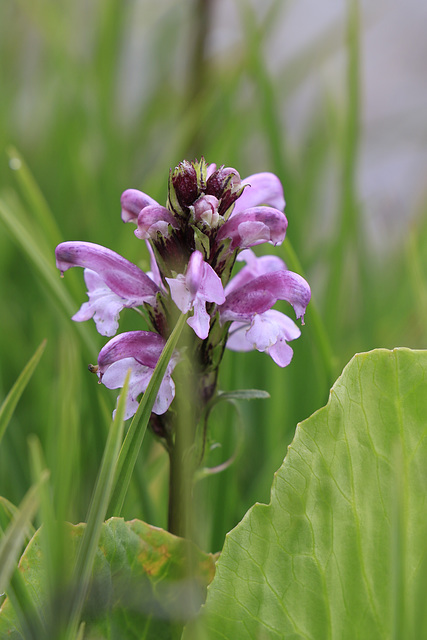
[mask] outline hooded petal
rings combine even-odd
[[[281,211],[268,207],[255,207],[236,214],[229,218],[219,229],[216,238],[216,250],[220,249],[222,242],[227,238],[231,238],[231,244],[229,250],[231,252],[238,248],[243,249],[265,242],[269,242],[275,245],[280,244],[284,240],[287,227],[287,220],[285,216]]]
[[[236,259],[237,262],[245,261],[246,265],[230,280],[225,289],[226,297],[233,290],[249,282],[259,276],[272,272],[286,269],[285,263],[278,256],[268,255],[257,257],[253,251],[249,249],[246,249],[239,253]]]
[[[240,287],[232,290],[227,296],[225,302],[219,309],[222,322],[233,320],[247,322],[256,314],[263,313],[269,309],[279,300],[287,300],[294,308],[297,318],[303,317],[311,296],[310,288],[307,282],[299,275],[287,270],[282,270],[265,274],[254,279]]]
[[[155,240],[159,231],[163,237],[168,237],[169,235],[170,226],[175,229],[179,229],[179,225],[175,217],[168,209],[157,204],[143,208],[140,212],[137,219],[138,228],[135,231],[135,235],[141,239],[151,239]]]
[[[276,209],[283,211],[285,207],[285,203],[282,184],[277,176],[272,173],[266,172],[251,175],[242,181],[242,185],[245,185],[243,192],[238,199],[235,204],[232,216],[244,211],[249,208],[261,205],[267,205]]]
[[[130,331],[118,335],[111,339],[101,350],[98,357],[98,371],[101,379],[110,365],[125,358],[132,357],[142,365],[154,369],[160,356],[165,344],[165,340],[157,333],[148,331]]]
[[[127,301],[125,306],[137,306],[145,302],[153,304],[157,294],[160,290],[154,282],[138,267],[110,249],[88,242],[76,242],[72,241],[59,244],[55,250],[57,267],[62,273],[72,267],[78,266],[95,271],[107,286],[116,294]]]
[[[132,222],[137,223],[139,213],[143,209],[149,206],[158,204],[154,199],[139,190],[133,189],[128,189],[121,195],[121,207],[122,205],[121,217],[124,222]]]

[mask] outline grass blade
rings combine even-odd
[[[0,199],[0,218],[4,223],[14,239],[36,268],[46,285],[60,309],[68,318],[74,314],[76,310],[76,304],[66,289],[62,284],[57,270],[54,264],[54,258],[48,259],[36,240],[31,233],[32,225],[28,222],[20,220],[20,216],[16,216],[4,199]],[[87,347],[91,350],[97,350],[92,339],[87,327],[77,323],[76,329],[80,334]]]
[[[121,511],[130,482],[133,471],[146,430],[153,406],[161,383],[187,318],[187,314],[182,314],[179,319],[163,350],[155,369],[125,438],[121,449],[114,482],[114,489],[109,510],[110,515],[119,516]]]
[[[38,363],[42,355],[46,345],[46,340],[44,340],[38,348],[32,357],[24,368],[3,402],[0,408],[0,443],[18,402]]]
[[[129,373],[120,396],[116,414],[111,426],[104,452],[99,473],[88,513],[86,529],[79,550],[76,561],[73,584],[74,590],[70,605],[70,614],[67,632],[67,638],[74,640],[78,632],[81,613],[89,585],[94,560],[102,524],[105,518],[107,508],[111,495],[112,486],[124,428],[124,415],[129,379]]]
[[[36,181],[22,157],[14,147],[7,148],[7,154],[9,158],[9,164],[15,175],[20,188],[28,203],[30,209],[34,214],[39,223],[43,235],[53,247],[60,243],[62,240],[61,234],[57,225],[54,217]]]

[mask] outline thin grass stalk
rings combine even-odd
[[[282,181],[286,175],[286,161],[284,153],[284,139],[283,130],[277,107],[277,100],[273,83],[270,78],[265,63],[261,48],[262,41],[252,12],[243,10],[242,14],[247,32],[249,64],[257,87],[261,102],[263,127],[269,146],[270,153],[275,171]],[[336,378],[337,366],[336,360],[333,354],[329,339],[314,300],[312,299],[308,308],[306,316],[314,334],[314,338],[324,366],[327,387],[331,386]],[[286,238],[282,248],[288,268],[304,276],[302,267],[294,250],[288,238]]]
[[[55,219],[41,190],[35,179],[24,160],[22,156],[15,147],[12,146],[7,148],[7,154],[9,158],[9,166],[13,171],[20,188],[29,206],[29,210],[33,213],[44,236],[48,243],[53,247],[60,243],[63,239]]]
[[[67,290],[63,287],[54,264],[53,258],[49,260],[38,245],[30,231],[32,227],[31,222],[29,219],[23,221],[19,220],[4,199],[0,199],[0,217],[3,221],[17,244],[23,251],[36,268],[47,287],[59,309],[68,318],[74,314],[76,305]],[[88,328],[80,323],[76,323],[76,330],[81,337],[86,346],[93,351],[98,351]]]
[[[114,475],[117,463],[124,426],[124,416],[130,373],[128,373],[119,400],[115,417],[111,425],[91,503],[88,511],[86,527],[78,551],[72,579],[73,591],[70,603],[70,612],[66,636],[67,640],[74,640],[79,628],[81,614],[88,589],[97,547],[111,494]]]
[[[44,351],[46,344],[46,340],[44,340],[38,348],[32,357],[24,368],[0,407],[0,443],[12,416],[17,404],[29,381]]]
[[[342,316],[339,312],[343,294],[345,281],[343,276],[347,255],[354,255],[354,249],[358,247],[359,225],[356,180],[356,175],[358,155],[358,145],[360,133],[360,56],[359,47],[360,31],[359,6],[358,0],[348,0],[348,11],[346,39],[347,43],[347,108],[343,135],[342,154],[341,189],[340,215],[338,221],[338,229],[331,255],[329,285],[325,305],[330,333],[334,334],[338,319]]]

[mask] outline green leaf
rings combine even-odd
[[[39,361],[46,345],[46,340],[44,340],[24,368],[3,402],[0,408],[0,443],[4,434],[8,424],[12,416],[17,404]]]
[[[213,577],[215,569],[215,557],[201,551],[194,545],[163,530],[138,520],[127,522],[120,518],[112,518],[102,525],[91,581],[91,585],[83,610],[82,620],[85,624],[84,640],[119,638],[123,640],[157,640],[180,637],[182,624],[196,613],[205,598],[207,586]],[[28,587],[34,587],[34,595],[39,611],[44,611],[46,594],[43,588],[46,565],[42,540],[42,530],[38,530],[20,561],[20,570]],[[16,616],[8,598],[0,610],[0,637],[12,640],[23,640],[22,633],[16,629]],[[86,528],[85,524],[73,525],[67,524],[68,547],[70,556],[75,558]],[[191,578],[188,573],[188,562],[191,561]],[[55,637],[48,629],[46,637]]]
[[[38,495],[38,486],[36,485],[31,487],[23,499],[10,524],[1,539],[0,544],[0,593],[6,590],[11,576],[21,551],[21,546],[27,534],[29,524],[33,517],[38,507],[39,502]],[[40,482],[44,482],[46,478],[46,474],[44,474]]]
[[[216,576],[208,591],[207,603],[197,624],[190,625],[183,637],[206,637],[210,640],[244,638],[335,640],[363,638],[412,640],[427,637],[427,615],[425,611],[425,596],[427,584],[427,514],[425,506],[427,490],[427,352],[404,349],[381,350],[354,356],[334,386],[327,405],[298,426],[284,462],[274,478],[270,505],[256,504],[227,538],[217,565]]]

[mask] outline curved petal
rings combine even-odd
[[[222,322],[233,320],[242,321],[248,321],[256,314],[262,313],[272,307],[277,300],[285,300],[292,305],[298,318],[303,317],[306,308],[311,298],[311,292],[308,284],[300,275],[287,271],[277,271],[265,274],[254,279],[240,287],[235,289],[228,294],[225,302],[219,309]]]
[[[179,229],[179,225],[173,214],[166,208],[160,205],[156,204],[151,206],[147,206],[141,210],[138,216],[137,221],[138,228],[135,231],[135,235],[141,239],[156,239],[158,231],[162,236],[167,237],[169,236],[169,226],[175,229]]]
[[[71,267],[79,266],[96,272],[106,285],[115,293],[127,301],[126,306],[136,306],[145,302],[154,303],[157,294],[160,290],[154,282],[138,267],[110,249],[88,242],[69,241],[60,244],[55,248],[56,264],[62,274]]]
[[[206,305],[205,301],[196,300],[193,307],[194,311],[194,315],[187,320],[188,325],[192,328],[197,336],[202,340],[206,339],[209,333],[210,321],[210,317],[206,309]]]
[[[172,299],[181,312],[184,313],[188,312],[191,308],[194,298],[188,289],[186,283],[185,276],[180,274],[175,278],[165,278],[169,286]]]
[[[265,242],[269,242],[275,245],[280,244],[284,240],[287,227],[287,220],[285,215],[281,211],[268,207],[255,207],[234,215],[227,220],[221,227],[217,233],[215,247],[218,251],[222,242],[227,238],[231,238],[231,244],[229,250],[231,252],[238,248],[243,249]]]
[[[231,279],[225,288],[225,294],[227,295],[237,288],[264,274],[286,269],[285,264],[278,256],[268,255],[257,257],[253,251],[249,249],[247,249],[239,253],[236,259],[238,261],[245,261],[246,265]]]
[[[225,301],[225,295],[223,286],[221,280],[212,267],[208,263],[204,262],[203,265],[203,277],[200,285],[199,292],[200,297],[206,301],[218,304],[223,304]]]
[[[154,369],[160,356],[166,341],[157,333],[148,331],[130,331],[118,335],[111,339],[101,350],[98,357],[98,372],[101,379],[106,371],[113,363],[127,358],[132,357],[142,365]]]
[[[128,189],[122,193],[121,200],[121,217],[124,222],[132,222],[136,223],[140,212],[145,207],[158,204],[154,199],[139,190],[133,189]]]
[[[249,176],[242,181],[242,185],[245,185],[243,192],[237,200],[232,215],[233,216],[249,208],[261,205],[267,205],[276,209],[283,211],[285,207],[285,203],[283,189],[282,185],[278,177],[272,173],[268,172],[263,172]]]

